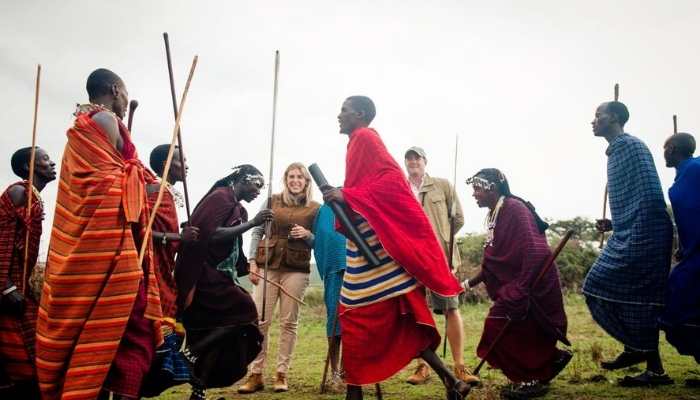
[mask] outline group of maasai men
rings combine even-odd
[[[192,385],[191,400],[206,399],[206,388],[230,386],[244,376],[261,349],[260,317],[251,297],[237,279],[249,273],[241,234],[272,220],[273,212],[265,207],[250,221],[241,201],[254,201],[266,181],[253,165],[241,165],[213,185],[183,226],[176,215],[184,197],[172,186],[183,180],[186,169],[177,154],[163,183],[169,145],[157,146],[150,155],[151,171],[142,164],[123,120],[128,104],[126,85],[114,72],[98,68],[87,79],[88,104],[78,106],[62,159],[56,208],[45,272],[36,266],[44,215],[40,192],[56,177],[55,164],[44,150],[36,147],[33,177],[29,176],[32,148],[22,148],[12,155],[11,168],[22,180],[9,186],[0,198],[0,395],[15,399],[131,399],[156,396],[169,387],[187,382]],[[545,232],[548,227],[529,202],[512,194],[504,173],[494,168],[482,169],[468,179],[478,206],[488,208],[483,260],[479,274],[460,283],[451,268],[461,264],[452,237],[464,222],[460,203],[450,182],[426,174],[427,154],[421,147],[412,147],[405,152],[406,174],[391,156],[378,133],[369,126],[377,113],[371,98],[355,95],[344,100],[338,119],[341,133],[349,136],[344,187],[321,187],[326,204],[339,204],[352,223],[342,228],[325,205],[314,223],[316,259],[326,283],[330,355],[337,360],[342,347],[342,368],[338,373],[345,385],[346,399],[362,399],[362,387],[388,379],[416,359],[421,361],[408,383],[426,382],[431,367],[445,386],[447,399],[462,399],[481,381],[463,364],[463,329],[456,296],[483,283],[492,302],[476,353],[512,381],[501,392],[503,398],[520,399],[545,395],[549,384],[573,358],[571,352],[557,348],[557,342],[569,345],[561,287]],[[669,193],[678,234],[677,264],[671,273],[673,229],[651,153],[641,140],[623,131],[630,114],[624,104],[616,101],[600,104],[592,122],[594,134],[608,140],[608,186],[611,220],[598,220],[597,229],[613,233],[586,278],[582,289],[594,320],[625,347],[615,359],[601,363],[610,371],[646,362],[645,372],[619,380],[620,385],[649,387],[673,383],[664,370],[658,348],[660,328],[680,353],[693,356],[700,363],[700,291],[696,290],[700,274],[700,159],[694,158],[695,140],[689,133],[671,135],[663,146],[666,164],[678,171]],[[427,300],[435,311],[445,315],[454,368],[449,370],[435,352],[441,340]],[[151,232],[145,232],[162,184],[166,189]],[[359,233],[361,244],[339,235],[351,236],[349,230]],[[146,248],[141,264],[138,251]]]

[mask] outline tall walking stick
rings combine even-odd
[[[608,196],[608,186],[606,181],[604,193],[603,214],[602,219],[605,220],[606,216]],[[617,82],[614,86],[614,101],[618,102],[619,98],[619,85]],[[605,237],[605,232],[600,232],[600,238],[599,249],[603,249]]]
[[[191,217],[190,205],[186,175],[186,169],[184,159],[184,153],[181,135],[181,131],[178,127],[177,137],[179,160],[181,168],[181,175],[182,179],[185,203],[187,219],[187,224],[189,225]],[[178,116],[178,108],[177,104],[172,65],[168,34],[166,31],[163,35],[165,46],[171,94],[174,116],[176,120]]]
[[[28,185],[26,189],[27,202],[26,211],[26,219],[27,221],[24,248],[24,252],[22,276],[22,292],[25,297],[27,293],[27,274],[28,268],[29,246],[31,221],[32,199],[34,188],[34,178],[36,147],[36,133],[38,113],[40,86],[41,65],[37,64],[37,69],[35,87],[35,94],[34,111],[32,133],[32,141],[31,146],[29,168]]]
[[[135,111],[139,104],[137,100],[131,100],[129,104],[129,108],[128,121],[127,127],[130,133],[131,133],[132,128],[133,124],[133,119]]]
[[[545,262],[543,266],[530,288],[532,291],[542,278],[554,264],[557,257],[573,234],[573,231],[568,230],[554,251],[550,255]],[[474,375],[478,375],[488,357],[509,327],[512,321],[511,319],[507,319],[503,327],[488,348],[484,356],[474,371]]]
[[[275,140],[276,118],[278,91],[278,82],[280,59],[279,50],[276,50],[275,54],[274,75],[273,96],[272,119],[269,167],[268,193],[267,200],[267,207],[271,209],[272,203],[272,185],[274,162],[274,148]],[[267,300],[266,298],[267,290],[269,259],[269,240],[271,233],[271,221],[267,221],[265,225],[265,259],[263,275],[262,309],[261,324],[266,323],[266,310]]]
[[[674,114],[673,117],[673,131],[674,135],[678,133],[677,119],[677,115]]]
[[[320,387],[320,394],[324,394],[326,389],[326,384],[328,371],[330,364],[331,353],[335,347],[337,335],[335,334],[339,317],[339,311],[340,305],[337,301],[333,320],[332,325],[331,335],[331,339],[325,360],[324,369],[322,377],[322,381]]]
[[[195,55],[193,59],[186,85],[181,99],[179,109],[180,111],[177,116],[168,153],[165,164],[159,189],[157,198],[149,217],[148,223],[146,229],[139,254],[138,261],[138,265],[142,265],[143,260],[152,229],[152,225],[163,197],[173,156],[183,110],[196,66],[199,57]]]
[[[456,182],[458,155],[458,135],[455,136],[455,147],[454,164],[452,188],[452,200],[450,205],[449,216],[450,226],[448,256],[448,264],[451,271],[455,268],[453,259],[454,255],[454,251],[456,230]],[[447,302],[445,301],[443,312],[445,320],[444,323],[444,337],[442,353],[442,357],[446,359],[446,350],[448,338],[447,336],[448,326],[448,317],[447,315],[448,311]]]

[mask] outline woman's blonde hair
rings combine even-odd
[[[281,195],[282,202],[287,206],[308,206],[312,199],[312,187],[311,176],[304,164],[298,162],[294,162],[287,167],[282,177],[283,188]],[[297,196],[292,195],[289,190],[287,184],[287,180],[288,174],[293,170],[299,170],[305,179],[306,183],[303,193]]]

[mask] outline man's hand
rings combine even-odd
[[[182,230],[181,235],[181,240],[184,244],[185,243],[195,242],[199,240],[199,228],[197,227],[191,226],[187,226]]]
[[[256,275],[255,274],[259,273],[259,269],[255,260],[251,259],[249,262],[249,269],[250,273],[248,277],[249,279],[252,284],[257,286],[260,280],[260,278]]]
[[[270,209],[263,209],[253,218],[252,222],[254,226],[258,226],[264,223],[264,222],[271,221],[274,217],[274,212]]]
[[[322,189],[323,194],[324,202],[328,203],[329,202],[335,202],[339,204],[344,204],[345,202],[344,197],[342,191],[338,188],[328,186],[324,186]]]
[[[2,311],[5,313],[16,316],[17,318],[21,317],[24,313],[25,309],[25,299],[21,292],[17,289],[16,289],[2,296],[2,305],[1,303]]]
[[[611,220],[607,219],[600,219],[596,220],[596,229],[601,233],[612,231],[612,225]]]

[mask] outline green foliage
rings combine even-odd
[[[557,259],[562,287],[566,290],[578,291],[588,271],[595,261],[598,255],[597,242],[599,238],[593,221],[580,217],[569,220],[550,221],[550,228],[547,232],[548,240],[552,248],[556,247],[566,231],[573,230],[574,234]],[[479,270],[483,255],[483,246],[485,239],[485,234],[469,233],[457,239],[457,243],[462,258],[463,264],[460,270],[465,277],[474,276]],[[485,293],[477,291],[466,295],[466,302],[485,300]]]

